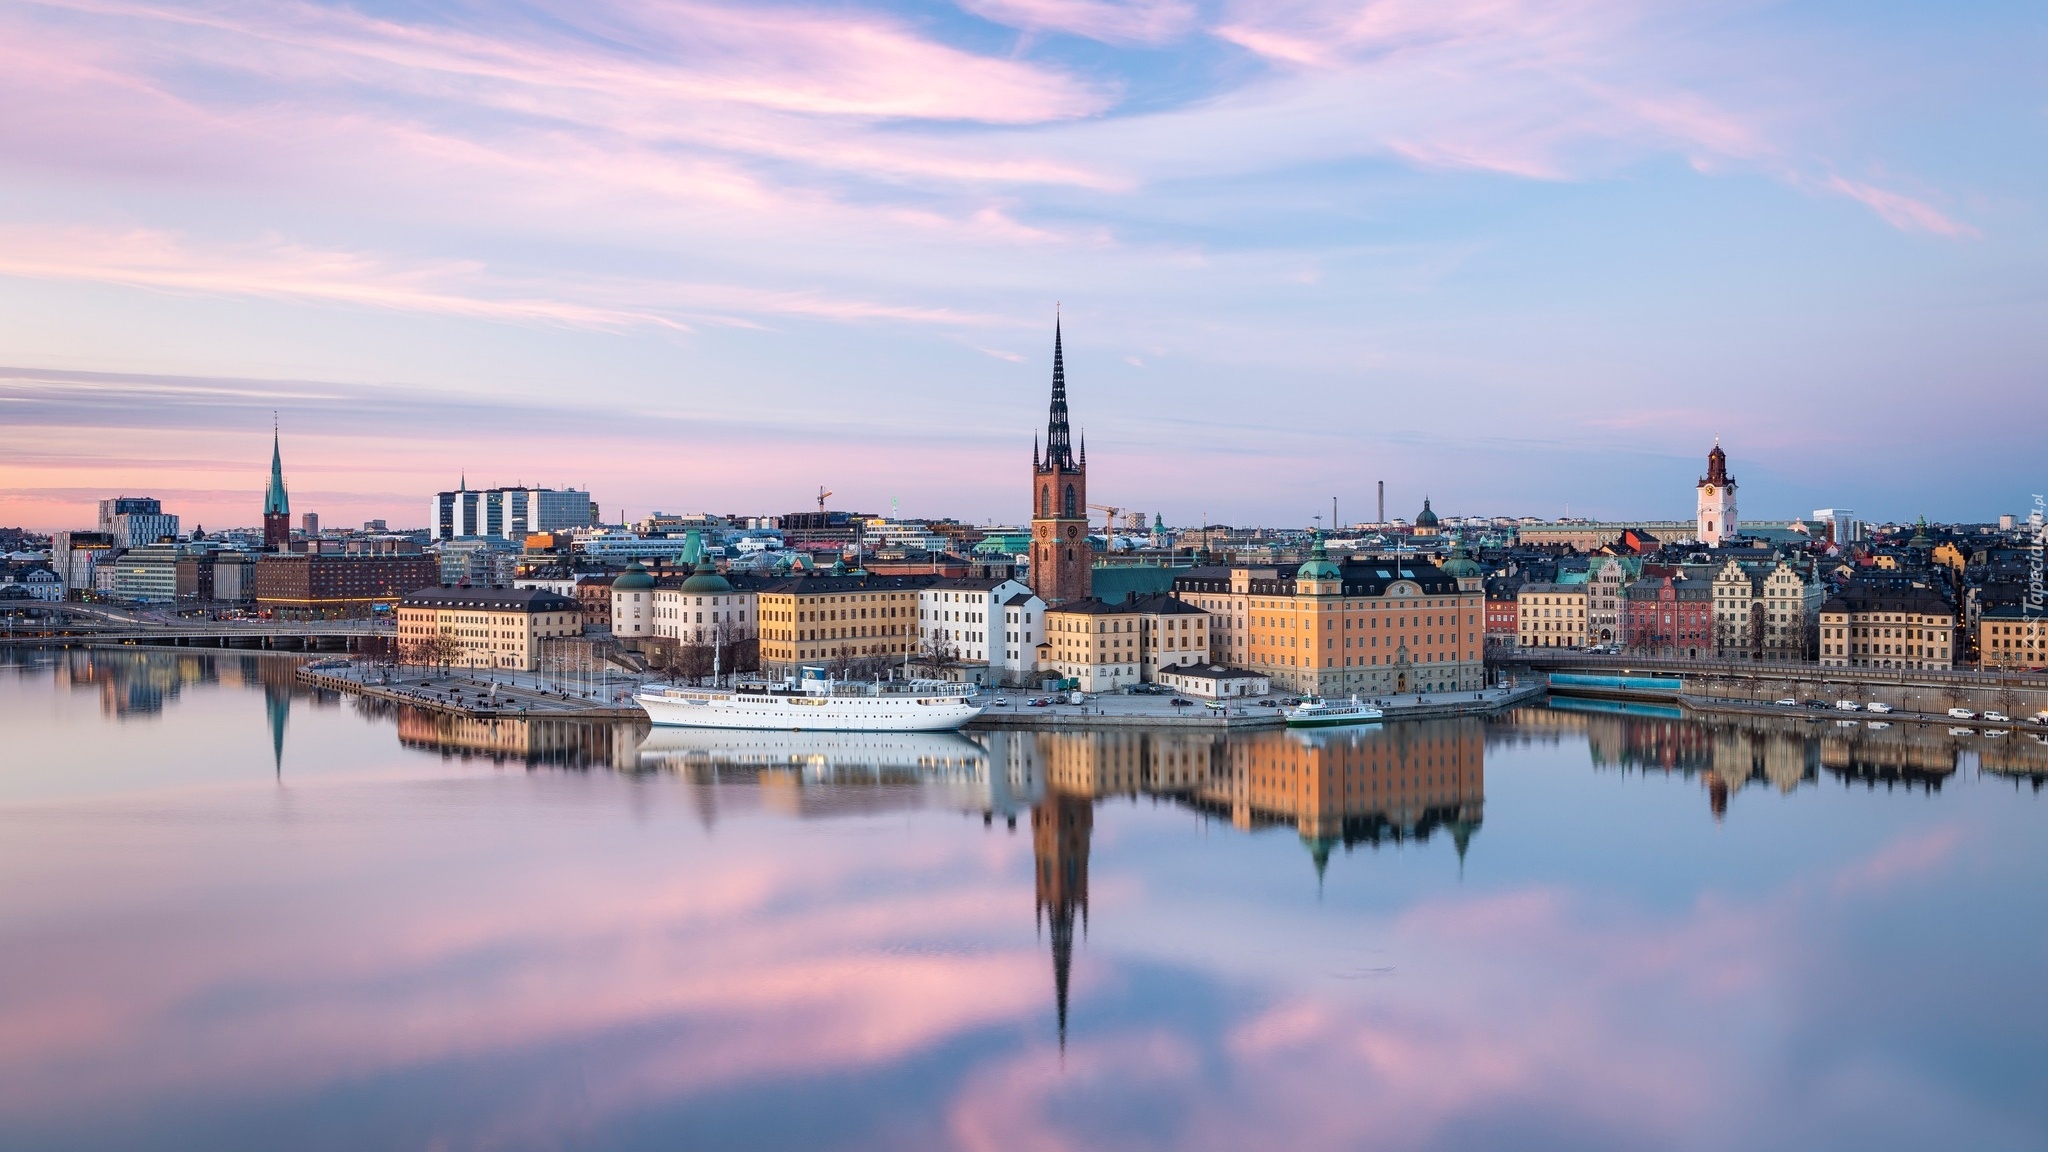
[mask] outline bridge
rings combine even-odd
[[[392,628],[367,620],[305,621],[230,621],[133,618],[72,605],[50,604],[34,618],[15,613],[0,624],[0,646],[144,646],[247,651],[362,652],[365,639],[392,637]]]
[[[1898,708],[1938,713],[1953,707],[2002,710],[2010,714],[2030,714],[2048,707],[2048,675],[2013,671],[1885,669],[1822,666],[1816,663],[1702,659],[1662,659],[1537,649],[1488,653],[1487,662],[1492,668],[1548,675],[1553,672],[1618,677],[1650,675],[1679,677],[1684,697],[1717,701],[1767,703],[1775,698],[1881,700]]]

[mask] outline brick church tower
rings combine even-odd
[[[1084,599],[1091,595],[1092,558],[1088,540],[1085,439],[1076,457],[1070,431],[1059,322],[1056,318],[1055,347],[1049,421],[1043,457],[1034,443],[1030,583],[1034,593],[1051,605]]]

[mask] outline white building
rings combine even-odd
[[[152,498],[126,496],[100,500],[99,505],[99,531],[110,534],[116,548],[136,548],[155,544],[165,538],[175,538],[179,531],[179,518],[175,515],[163,514],[159,500]]]
[[[1044,639],[1045,603],[1022,582],[1012,579],[959,579],[939,581],[919,592],[918,651],[972,664],[988,664],[992,682],[1023,683],[1037,670],[1037,649]]]
[[[596,508],[587,492],[571,488],[562,490],[524,487],[468,490],[465,485],[457,490],[437,493],[430,508],[429,531],[432,541],[468,537],[493,537],[521,542],[530,534],[587,527],[597,522]]]

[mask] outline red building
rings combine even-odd
[[[1518,635],[1518,595],[1520,582],[1502,578],[1486,581],[1485,620],[1484,640],[1487,645],[1515,645]]]
[[[1627,650],[1649,656],[1696,658],[1712,651],[1713,598],[1711,581],[1668,577],[1652,578],[1646,576],[1625,590],[1623,634]]]

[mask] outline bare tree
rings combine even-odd
[[[406,663],[439,667],[444,671],[461,656],[462,644],[450,631],[444,629],[427,636],[414,638],[401,645],[402,658]]]

